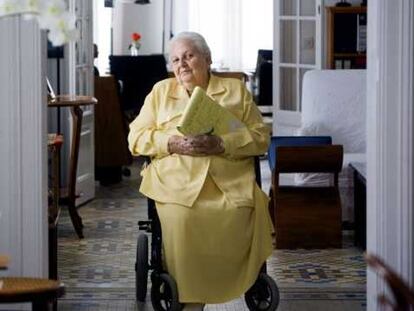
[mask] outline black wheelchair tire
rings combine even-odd
[[[175,281],[169,274],[165,273],[161,273],[158,277],[152,278],[153,280],[151,291],[151,300],[153,307],[155,311],[181,311],[183,306],[179,303],[178,296],[178,291],[177,286]]]
[[[277,286],[275,281],[267,274],[262,272],[259,275],[255,283],[245,294],[245,301],[247,306],[250,311],[275,311],[279,305],[280,297],[279,290]]]
[[[149,266],[148,263],[148,238],[146,234],[140,233],[137,240],[137,247],[135,267],[136,277],[136,299],[141,302],[145,302],[147,293],[148,273]]]

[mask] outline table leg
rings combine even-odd
[[[68,207],[69,213],[72,223],[79,238],[83,238],[83,225],[82,220],[77,210],[76,205],[76,188],[77,170],[79,154],[80,138],[82,123],[83,111],[79,106],[71,107],[71,113],[73,122],[72,133],[72,138],[70,158],[69,178],[68,187]]]

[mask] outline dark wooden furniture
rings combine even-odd
[[[366,68],[366,45],[367,35],[366,31],[367,27],[366,21],[367,15],[367,6],[356,6],[344,7],[331,6],[326,7],[327,19],[326,25],[327,29],[327,69],[359,69]]]
[[[57,280],[58,276],[57,261],[58,263],[57,254],[58,249],[57,238],[58,222],[60,214],[59,198],[60,192],[60,152],[63,141],[63,136],[56,134],[48,134],[48,149],[50,156],[49,188],[48,203],[48,228],[49,250],[49,278]]]
[[[0,277],[0,303],[15,303],[32,302],[32,310],[37,311],[44,311],[49,310],[49,304],[64,294],[64,286],[60,281],[38,278],[12,277],[6,277],[4,278]]]
[[[372,254],[366,254],[365,258],[369,267],[375,271],[387,284],[394,299],[390,299],[383,294],[378,296],[378,301],[380,305],[384,306],[386,310],[401,311],[414,311],[414,289],[410,288],[408,284],[390,267],[386,264],[378,257]]]
[[[276,161],[277,155],[277,148],[281,146],[305,146],[328,145],[332,145],[332,138],[329,136],[272,136],[267,155],[268,160],[270,169],[273,175],[275,168]],[[273,209],[273,192],[271,188],[269,194],[270,199],[269,206],[269,210],[273,224],[275,224],[274,214]]]
[[[101,76],[95,78],[95,97],[99,103],[95,109],[95,179],[98,180],[103,184],[108,184],[121,181],[122,177],[122,167],[131,164],[132,158],[128,149],[127,136],[128,132],[127,127],[121,107],[117,82],[114,76]]]
[[[121,82],[122,88],[120,94],[122,110],[126,116],[128,121],[132,121],[139,112],[144,102],[145,98],[151,90],[155,83],[168,77],[166,62],[164,55],[160,54],[155,54],[151,55],[128,56],[120,55],[109,55],[110,69],[110,73],[115,76],[116,80]]]
[[[358,162],[351,162],[350,165],[353,171],[354,197],[354,245],[361,248],[365,250],[366,248],[366,183],[366,163]]]
[[[341,225],[341,204],[338,185],[338,175],[342,168],[343,154],[343,147],[339,145],[322,145],[318,146],[277,146],[277,156],[274,170],[272,174],[273,209],[276,235],[275,240],[276,248],[284,249],[307,248],[340,248],[342,244]],[[313,187],[307,186],[285,186],[279,185],[279,176],[283,173],[327,173],[333,175],[333,185]]]
[[[78,163],[80,138],[81,132],[83,113],[82,106],[97,104],[97,100],[93,97],[89,96],[65,95],[60,95],[55,98],[48,101],[48,107],[70,107],[73,124],[72,122],[72,131],[70,155],[70,159],[68,179],[68,184],[65,193],[60,192],[60,203],[68,207],[70,217],[75,230],[79,238],[83,238],[83,227],[82,220],[77,211],[76,204],[76,200],[77,196],[76,191],[76,179]]]
[[[2,270],[7,269],[9,261],[9,257],[5,255],[0,255],[0,270]]]

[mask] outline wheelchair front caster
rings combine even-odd
[[[261,272],[256,281],[252,287],[245,293],[245,301],[247,305],[249,310],[254,311],[272,311],[276,310],[279,304],[280,297],[279,294],[279,290],[274,280],[269,276],[265,273]]]
[[[148,272],[149,267],[148,262],[148,238],[146,234],[140,233],[138,237],[137,244],[136,261],[135,265],[136,279],[136,299],[141,302],[145,302],[147,292]]]
[[[151,300],[153,307],[155,311],[181,311],[183,306],[179,303],[177,286],[175,281],[168,273],[162,273],[158,275],[153,275],[152,279],[151,296]]]

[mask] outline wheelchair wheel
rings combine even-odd
[[[182,305],[179,303],[177,286],[175,281],[169,274],[165,273],[161,273],[158,277],[152,278],[151,296],[151,300],[153,307],[155,311],[179,311],[182,309]]]
[[[269,276],[265,273],[260,273],[256,281],[252,287],[245,293],[245,300],[249,310],[254,311],[272,311],[276,310],[279,304],[279,291],[277,286],[274,280]]]
[[[137,244],[136,260],[135,264],[136,278],[136,298],[138,301],[145,302],[147,292],[148,272],[149,265],[148,264],[148,238],[146,234],[140,233],[138,237]]]

